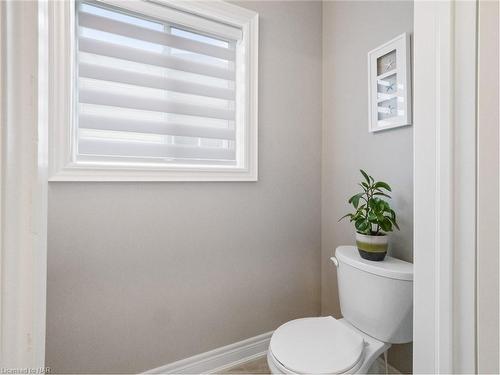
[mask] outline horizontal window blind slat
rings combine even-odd
[[[206,55],[230,61],[235,61],[235,51],[233,50],[220,47],[169,34],[165,32],[161,32],[149,29],[112,19],[88,13],[79,12],[79,25],[96,30],[107,32],[144,41],[163,45],[169,47],[180,49]]]
[[[112,93],[99,90],[81,88],[79,92],[79,102],[82,103],[111,106],[161,112],[175,113],[193,116],[206,117],[229,120],[235,120],[235,115],[234,110],[205,107],[187,104],[172,102],[166,99],[151,98],[134,96],[135,95]]]
[[[79,127],[87,129],[121,131],[167,135],[192,137],[209,138],[231,140],[235,140],[235,130],[233,129],[208,127],[178,124],[155,121],[148,121],[119,118],[115,118],[86,114],[80,114],[79,119]]]
[[[199,147],[150,143],[138,142],[126,142],[120,141],[79,138],[78,151],[80,154],[93,155],[102,155],[130,157],[170,158],[177,159],[181,158],[190,159],[194,159],[231,160],[235,160],[235,151],[228,149],[205,147]]]
[[[102,41],[86,37],[79,37],[78,46],[80,51],[116,58],[178,70],[235,81],[235,70],[230,68],[226,69],[195,62],[159,53],[147,51],[140,49]]]
[[[110,67],[81,62],[79,65],[79,76],[82,77],[123,83],[152,88],[162,89],[190,94],[213,97],[222,99],[235,100],[235,93],[233,89],[215,87],[161,77],[156,75],[148,74]]]

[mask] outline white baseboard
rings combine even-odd
[[[266,355],[271,337],[273,332],[269,332],[248,339],[225,346],[159,367],[145,372],[144,374],[203,374],[220,372],[256,358]]]

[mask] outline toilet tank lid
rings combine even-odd
[[[413,281],[413,264],[388,256],[387,255],[383,261],[372,261],[361,258],[357,249],[355,246],[341,246],[336,249],[335,255],[339,262],[342,262],[356,268],[380,276],[395,279]]]

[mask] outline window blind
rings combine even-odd
[[[236,40],[224,39],[134,13],[92,3],[80,2],[77,7],[78,48],[77,53],[77,116],[78,128],[77,157],[92,160],[139,162],[231,165],[236,164],[235,85]]]

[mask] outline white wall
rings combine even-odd
[[[268,331],[293,318],[316,315],[320,313],[320,238],[321,112],[322,7],[320,2],[237,2],[260,13],[259,181],[255,183],[50,183],[49,190],[48,286],[46,364],[56,372],[139,372]]]
[[[364,169],[376,178],[388,182],[393,188],[393,204],[396,210],[401,231],[392,233],[390,241],[390,254],[407,261],[413,261],[412,239],[413,169],[412,127],[406,127],[373,134],[368,132],[367,83],[367,52],[381,44],[404,32],[413,32],[413,2],[409,1],[328,1],[323,4],[323,107],[322,196],[322,313],[340,316],[335,269],[328,260],[338,245],[354,244],[354,228],[348,221],[337,222],[349,209],[347,199],[357,191],[356,183],[360,180],[359,168]],[[394,346],[390,353],[390,362],[402,371],[411,371],[411,345]]]

